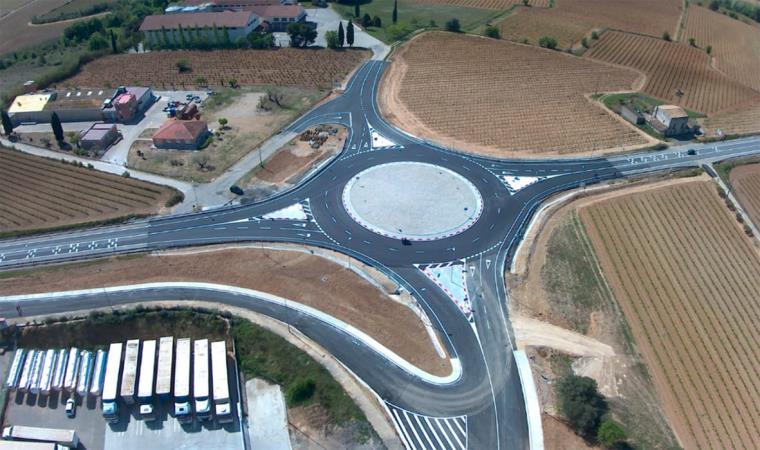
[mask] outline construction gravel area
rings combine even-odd
[[[303,252],[252,248],[238,248],[216,249],[210,248],[192,252],[155,254],[107,259],[92,263],[75,264],[4,274],[0,282],[0,292],[6,295],[60,291],[163,281],[185,281],[218,283],[262,291],[313,307],[360,329],[414,365],[434,375],[448,375],[451,371],[450,361],[439,356],[424,325],[416,313],[352,271],[322,257]]]

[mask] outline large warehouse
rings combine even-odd
[[[21,95],[15,98],[8,111],[14,126],[27,123],[46,123],[51,121],[52,113],[56,113],[62,122],[111,122],[130,123],[139,117],[155,100],[152,89],[143,87],[120,87],[116,89],[98,88],[86,88],[67,90],[47,90],[43,92]]]

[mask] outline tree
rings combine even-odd
[[[587,48],[589,47],[588,42],[586,37],[583,37],[581,41],[581,43],[582,47]]]
[[[59,146],[63,143],[64,139],[64,132],[62,127],[61,122],[57,113],[53,112],[51,116],[51,127],[54,134],[55,138],[59,145]]]
[[[666,31],[662,33],[662,39],[666,41],[671,41],[671,37],[668,31]]]
[[[539,39],[539,46],[545,48],[552,49],[556,49],[557,46],[557,42],[555,38],[548,36],[544,36]]]
[[[8,114],[5,110],[1,110],[3,111],[0,111],[0,117],[1,115],[3,129],[6,136],[10,136],[12,134],[13,130],[13,126],[10,118]]]
[[[559,401],[559,409],[568,420],[576,432],[586,438],[595,437],[603,416],[608,412],[608,406],[606,400],[598,391],[596,381],[588,377],[575,376],[571,374],[561,379],[556,388]]]
[[[228,80],[229,86],[233,88],[236,88],[238,84],[238,82],[236,79],[232,78]]]
[[[394,0],[394,2],[392,14],[392,23],[395,24],[397,23],[398,14],[397,7],[397,0]]]
[[[117,45],[116,37],[112,29],[110,32],[110,38],[112,53],[114,53],[114,54],[118,52]]]
[[[361,25],[362,23],[362,27],[366,29],[367,28],[371,26],[372,26],[372,19],[369,14],[365,13],[362,18]]]
[[[218,119],[218,123],[220,124],[221,129],[226,129],[226,126],[228,122],[227,118],[221,117]]]
[[[484,36],[495,39],[500,39],[500,31],[498,27],[489,24],[485,27],[484,32]]]
[[[354,28],[353,23],[349,20],[347,27],[346,40],[349,46],[352,47],[354,43]]]
[[[94,51],[103,49],[108,47],[108,41],[104,38],[102,34],[96,33],[89,38],[88,42],[88,46],[90,50]]]
[[[690,46],[695,47],[696,47],[696,42],[695,38],[691,37],[688,40]]]
[[[339,46],[339,37],[337,32],[332,30],[330,30],[325,33],[325,37],[326,43],[328,48],[333,49],[337,49]]]
[[[718,0],[712,0],[709,4],[709,9],[713,11],[717,11],[720,7],[720,1]]]
[[[530,0],[522,0],[523,5],[526,6],[530,6],[529,1]]]
[[[177,68],[180,73],[184,73],[191,72],[192,70],[189,64],[189,61],[185,58],[179,58],[175,63],[175,64]]]
[[[358,18],[360,15],[360,0],[355,0],[354,5],[354,17]]]
[[[591,37],[593,40],[597,40],[599,39],[599,35],[598,32],[594,31],[592,31]]]
[[[290,38],[292,48],[293,47],[298,47],[303,48],[314,42],[317,36],[316,30],[306,24],[298,23],[292,23],[287,26],[286,30]]]
[[[461,27],[459,22],[458,19],[454,18],[445,23],[445,30],[451,32],[455,32],[457,33],[461,31]]]
[[[199,76],[195,78],[195,81],[196,85],[200,86],[204,86],[208,85],[208,82],[206,78],[202,76]]]
[[[597,440],[606,447],[611,448],[627,439],[627,435],[621,425],[611,419],[606,419],[600,426],[597,433]]]
[[[382,22],[380,17],[375,15],[372,21],[372,26],[376,27],[377,28],[381,28],[382,26]]]
[[[338,33],[338,41],[339,47],[343,47],[345,44],[345,35],[343,25],[342,26],[342,21],[340,21],[337,33]]]
[[[709,45],[707,46],[706,46],[705,50],[709,56],[710,54],[711,56],[712,51],[712,47],[713,46]]]

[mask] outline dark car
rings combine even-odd
[[[696,155],[697,153],[698,152],[694,149],[690,149],[687,151],[687,155],[692,156]]]
[[[234,185],[229,188],[230,192],[239,196],[245,195],[243,189],[236,185]]]
[[[402,245],[407,246],[408,246],[412,245],[411,241],[407,238],[402,238],[401,241]]]

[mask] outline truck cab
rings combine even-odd
[[[211,403],[208,397],[204,397],[200,398],[195,398],[195,411],[196,415],[199,419],[204,421],[211,419]]]
[[[143,403],[145,404],[140,404],[139,409],[139,413],[141,418],[145,421],[152,421],[156,419],[155,411],[152,404],[148,403]]]
[[[181,423],[188,423],[192,421],[191,408],[190,403],[187,400],[175,402],[174,409],[174,415],[177,420]]]
[[[106,402],[104,401],[102,405],[102,414],[107,423],[117,423],[119,420],[118,414],[119,416],[118,406],[116,401],[110,401]]]

